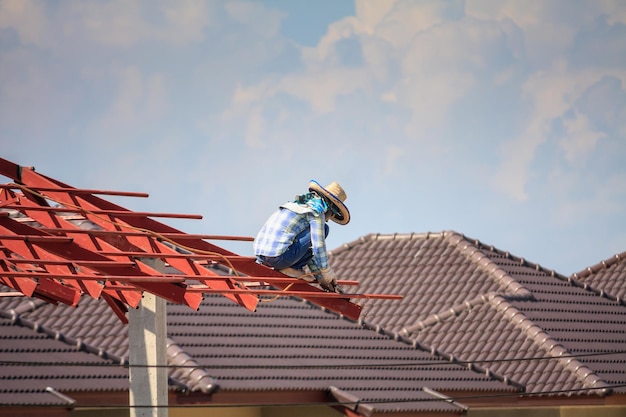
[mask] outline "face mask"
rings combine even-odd
[[[300,204],[304,205],[308,205],[315,211],[320,214],[325,213],[329,208],[327,202],[316,193],[310,192],[312,193],[308,193],[299,195],[294,198],[294,202]]]

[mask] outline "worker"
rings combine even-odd
[[[297,195],[294,200],[281,205],[267,220],[256,237],[253,246],[257,262],[279,271],[289,276],[312,282],[317,282],[324,290],[332,292],[343,292],[329,263],[326,245],[326,238],[329,232],[328,219],[345,226],[350,220],[350,214],[344,202],[347,197],[345,191],[338,183],[334,182],[323,188],[318,182],[310,180],[308,193]]]

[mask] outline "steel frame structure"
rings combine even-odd
[[[78,189],[36,172],[33,167],[25,167],[0,158],[0,174],[14,181],[0,185],[0,282],[16,291],[10,294],[38,298],[54,304],[61,303],[76,307],[83,295],[104,299],[122,321],[127,322],[126,311],[138,306],[144,290],[168,301],[198,309],[204,293],[219,293],[251,311],[266,297],[297,296],[354,320],[359,318],[362,308],[349,300],[360,298],[401,299],[396,295],[374,294],[340,294],[326,292],[302,280],[291,278],[255,262],[254,257],[237,255],[206,240],[253,240],[247,237],[187,234],[157,221],[153,217],[199,219],[203,216],[167,213],[135,212],[107,201],[97,195],[148,197],[146,193],[85,189]],[[231,273],[226,275],[206,266],[218,264],[226,267]],[[356,281],[339,281],[344,286],[358,285]],[[89,227],[83,228],[78,223],[87,223]]]

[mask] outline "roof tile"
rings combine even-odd
[[[170,365],[192,365],[191,368],[172,368],[170,378],[187,386],[190,390],[209,393],[218,388],[223,391],[252,390],[328,390],[332,385],[371,404],[374,410],[462,410],[421,391],[423,386],[437,390],[497,390],[501,392],[516,391],[516,387],[505,385],[495,378],[480,374],[433,355],[392,332],[377,331],[363,323],[356,323],[298,300],[283,298],[270,303],[261,303],[254,314],[219,296],[207,296],[196,313],[185,306],[168,303],[168,356]],[[115,353],[118,364],[127,354],[126,328],[117,319],[103,320],[101,316],[114,315],[104,302],[90,299],[73,308],[36,303],[30,308],[23,308],[20,317],[23,322],[46,322],[45,332],[37,335],[57,351],[68,350],[68,355],[84,355],[96,361],[103,360],[92,354],[98,349]],[[85,381],[93,380],[104,381],[102,389],[128,389],[127,369],[119,366],[104,370],[87,366],[72,368],[71,378],[59,386],[67,394],[80,389],[96,388]],[[4,341],[13,330],[30,335],[33,331],[1,319],[0,336]],[[32,375],[39,385],[27,383],[30,388],[49,384],[52,376],[46,372]],[[46,338],[48,334],[60,334],[62,339],[73,345],[70,349],[60,341]],[[0,300],[0,311],[7,315],[4,303],[16,307],[14,300]],[[11,383],[2,386],[0,393],[21,388]],[[70,323],[82,323],[82,328],[68,327]],[[33,361],[40,361],[41,357],[32,352]],[[0,360],[6,359],[10,353],[0,353]],[[394,398],[413,401],[387,402]]]
[[[626,384],[626,355],[620,352],[623,347],[623,329],[626,324],[626,307],[613,301],[623,294],[612,296],[599,290],[583,285],[504,252],[453,232],[416,235],[371,235],[369,239],[352,242],[334,251],[334,263],[340,269],[344,261],[358,256],[363,248],[371,257],[411,257],[411,266],[401,278],[403,283],[398,289],[398,278],[394,281],[396,293],[413,294],[400,302],[400,308],[384,300],[362,300],[367,320],[397,331],[402,330],[421,344],[461,360],[494,360],[486,365],[494,374],[523,384],[530,393]],[[359,268],[342,271],[341,277],[345,279],[359,279],[361,291],[368,291],[374,280],[385,283],[388,272],[384,262],[363,277]],[[595,274],[615,271],[624,283],[622,255],[591,269]],[[586,357],[560,358],[589,352],[591,346],[600,351],[615,353],[598,358],[596,363]],[[622,370],[621,378],[606,372],[608,362]],[[388,241],[413,251],[392,252]],[[600,282],[600,278],[584,272],[577,275],[579,279],[583,276]],[[388,287],[376,285],[377,291],[388,292]],[[516,362],[506,362],[512,358],[523,359]],[[555,359],[541,359],[553,355]],[[555,370],[560,377],[554,378]]]

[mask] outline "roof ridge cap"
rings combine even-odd
[[[192,381],[191,389],[197,388],[205,394],[210,394],[216,391],[219,387],[219,386],[211,375],[205,369],[174,340],[167,336],[166,345],[167,359],[168,363],[181,368],[183,373]]]
[[[490,369],[471,362],[461,360],[452,354],[439,350],[434,346],[426,346],[415,338],[411,338],[404,328],[398,332],[386,330],[380,325],[375,325],[363,319],[359,319],[358,323],[365,329],[374,331],[379,334],[387,336],[391,339],[405,344],[419,350],[429,353],[437,358],[460,366],[465,367],[469,370],[486,376],[492,378],[505,384],[522,390],[526,389],[523,385],[503,375],[495,373]]]
[[[604,288],[593,286],[583,280],[591,275],[592,275],[619,263],[626,259],[626,252],[623,252],[600,262],[568,277],[556,277],[568,282],[569,284],[594,293],[602,297],[616,302],[621,305],[626,305],[626,300],[623,298],[605,290]]]
[[[473,244],[463,235],[453,231],[449,231],[445,233],[444,238],[449,244],[455,247],[467,258],[473,263],[490,276],[494,278],[496,282],[503,287],[505,291],[510,290],[513,294],[527,298],[532,298],[532,294],[529,290],[514,279],[503,269],[482,252],[475,244]],[[466,245],[462,245],[461,242],[466,242]]]
[[[12,311],[19,315],[27,313],[32,312],[43,306],[49,304],[44,301],[39,299],[28,298],[28,299],[24,301],[14,308],[7,311],[11,312]]]
[[[412,239],[417,238],[428,239],[432,237],[443,237],[445,232],[419,232],[421,233],[413,232],[409,233],[381,233],[369,234],[365,236],[371,240],[384,240],[407,239]]]
[[[562,280],[575,287],[581,288],[586,291],[590,291],[598,296],[609,300],[614,301],[621,305],[626,305],[626,300],[619,296],[614,295],[602,288],[590,285],[590,284],[578,278],[577,274],[573,274],[573,275]]]
[[[602,288],[593,286],[583,281],[583,279],[592,274],[621,262],[626,259],[626,252],[619,253],[584,270],[569,276],[566,276],[555,271],[544,267],[539,264],[531,262],[521,257],[515,256],[491,246],[486,245],[475,238],[473,247],[480,251],[481,247],[485,247],[510,259],[520,262],[521,265],[534,268],[537,271],[543,272],[549,276],[556,279],[591,292],[603,298],[616,302],[621,305],[626,305],[626,299],[615,295]],[[445,236],[456,241],[455,236],[459,237],[467,242],[470,238],[454,231],[448,231]],[[513,280],[525,290],[527,289],[517,282]],[[459,240],[454,244],[458,246]],[[532,298],[530,291],[528,297]],[[470,241],[467,245],[471,245]]]
[[[488,302],[501,314],[509,320],[512,324],[523,332],[535,343],[548,353],[549,356],[556,358],[562,357],[558,360],[562,367],[568,371],[586,387],[603,389],[605,394],[611,391],[610,385],[596,374],[595,372],[577,359],[573,358],[570,353],[564,347],[530,319],[520,310],[513,306],[506,297],[496,293],[491,293],[488,297]]]
[[[483,304],[487,301],[484,295],[481,295],[466,301],[461,304],[457,304],[441,312],[430,314],[423,319],[408,327],[403,327],[400,331],[401,334],[407,336],[414,332],[423,330],[436,324],[441,323],[451,318],[458,316],[461,312],[468,311],[479,305]]]
[[[371,233],[361,236],[355,240],[341,245],[340,246],[329,251],[329,257],[333,258],[338,255],[364,244],[375,241],[404,239],[407,240],[421,239],[440,238],[444,238],[446,232],[423,232],[419,233],[415,232],[409,233]]]
[[[587,277],[592,274],[596,273],[604,269],[607,269],[611,266],[617,264],[626,259],[626,250],[625,252],[619,253],[594,265],[588,267],[583,270],[573,274],[570,276],[579,279],[583,279]]]

